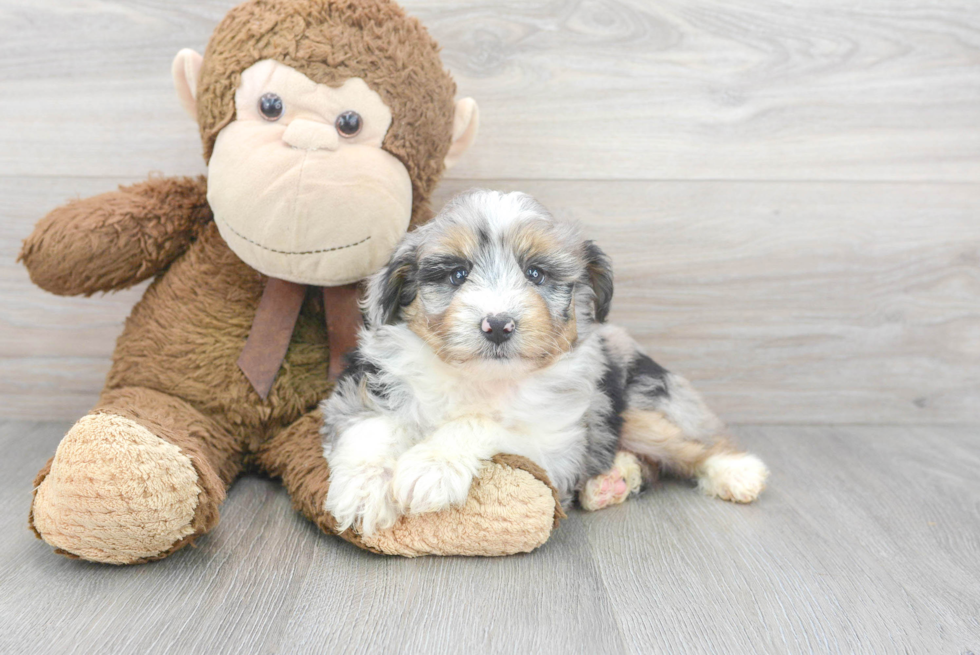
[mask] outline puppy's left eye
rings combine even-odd
[[[545,277],[544,272],[538,268],[533,266],[528,268],[525,272],[526,277],[532,282],[537,285],[543,284]]]
[[[468,271],[463,268],[457,268],[450,273],[450,281],[454,286],[458,286],[462,285],[465,281],[468,275]]]

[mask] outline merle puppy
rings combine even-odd
[[[324,402],[324,449],[332,474],[326,505],[342,531],[351,525],[365,534],[393,525],[401,514],[437,511],[463,502],[482,461],[502,452],[525,456],[544,468],[566,503],[594,477],[610,471],[618,450],[633,453],[675,474],[695,478],[704,493],[737,502],[752,502],[763,489],[768,470],[757,457],[738,451],[723,434],[722,425],[686,380],[663,369],[646,355],[623,329],[605,323],[614,290],[608,258],[571,223],[557,219],[527,194],[475,190],[454,198],[435,220],[406,236],[388,265],[369,280],[364,305],[366,327],[334,394]],[[592,498],[586,507],[602,506]]]

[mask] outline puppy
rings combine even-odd
[[[432,222],[407,235],[386,267],[369,280],[363,306],[366,326],[333,395],[322,404],[324,449],[332,474],[325,506],[342,530],[353,526],[365,535],[393,525],[401,514],[431,512],[463,503],[482,462],[500,452],[523,455],[544,468],[566,504],[591,478],[609,471],[619,450],[628,451],[673,473],[695,478],[704,493],[735,502],[751,502],[762,491],[768,471],[758,458],[738,451],[722,435],[722,425],[685,379],[670,373],[646,356],[623,329],[605,323],[614,291],[610,261],[594,243],[583,239],[576,225],[557,219],[527,194],[475,190],[455,198]]]

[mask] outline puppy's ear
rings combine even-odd
[[[401,317],[401,309],[411,303],[417,293],[416,272],[416,249],[414,245],[402,242],[389,262],[384,268],[370,278],[364,303],[365,321],[368,328],[397,323]]]
[[[594,315],[596,322],[601,323],[606,320],[611,304],[614,289],[613,274],[610,260],[602,250],[592,241],[586,241],[584,245],[584,251],[589,282],[594,294]]]

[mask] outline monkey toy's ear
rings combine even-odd
[[[476,101],[472,98],[467,97],[456,101],[453,124],[452,144],[444,160],[447,170],[455,165],[460,158],[473,143],[477,134],[479,122],[479,111]]]
[[[198,81],[203,59],[202,55],[193,50],[184,48],[178,52],[172,64],[172,74],[177,94],[181,104],[186,112],[197,122],[197,103],[196,98]]]

